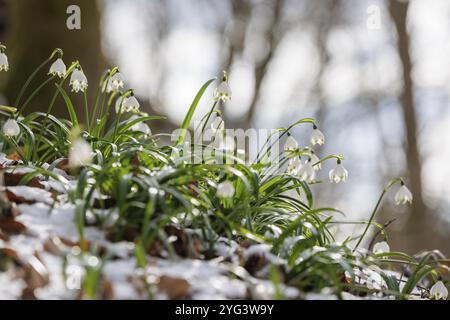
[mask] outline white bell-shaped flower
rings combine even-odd
[[[93,152],[90,144],[81,138],[77,138],[72,144],[72,146],[69,152],[68,159],[69,159],[68,163],[69,167],[74,168],[91,164],[93,156]]]
[[[442,281],[438,281],[431,287],[430,292],[430,296],[435,299],[440,300],[440,299],[445,300],[447,300],[448,294],[448,290]]]
[[[293,136],[288,136],[284,145],[284,149],[285,151],[289,151],[298,149],[298,143]]]
[[[374,245],[372,251],[376,254],[386,253],[390,252],[390,248],[387,242],[385,241],[381,241],[383,242],[379,242]]]
[[[118,72],[111,76],[111,77],[108,82],[107,88],[107,92],[112,92],[110,91],[116,90],[123,89],[125,80],[123,76],[120,72]]]
[[[130,95],[124,99],[122,106],[122,112],[137,112],[139,111],[140,105],[138,101],[134,95]]]
[[[66,66],[61,58],[59,58],[50,66],[49,73],[51,75],[56,75],[60,78],[62,78],[65,76],[66,72],[67,71]]]
[[[394,199],[397,205],[403,204],[412,203],[413,197],[413,196],[410,190],[405,186],[403,182],[402,182],[401,186],[395,195]]]
[[[289,160],[287,168],[287,174],[292,175],[297,175],[301,166],[301,162],[299,157],[297,155]]]
[[[8,59],[5,53],[4,52],[0,52],[0,71],[7,71],[9,70],[9,66]]]
[[[14,119],[8,119],[4,124],[2,130],[4,135],[10,137],[15,137],[19,135],[20,133],[20,128],[18,122]]]
[[[325,137],[323,133],[314,125],[310,140],[312,145],[323,145],[325,142]]]
[[[136,131],[144,133],[146,135],[151,135],[151,131],[149,126],[146,123],[142,122],[138,122],[138,123],[133,125],[131,128],[132,131]],[[131,117],[130,118],[131,120],[138,119],[138,116],[134,115]]]
[[[337,183],[344,182],[347,180],[348,176],[348,172],[341,163],[340,159],[339,161],[338,159],[336,167],[329,172],[329,178],[331,182]]]
[[[316,172],[313,167],[310,160],[308,160],[298,171],[298,176],[301,181],[304,181],[309,183],[313,182],[316,176]]]
[[[218,185],[216,195],[220,198],[226,199],[229,198],[233,197],[234,193],[235,193],[235,189],[232,183],[232,182],[228,181],[228,180],[223,182]]]
[[[231,99],[231,89],[228,84],[227,81],[223,80],[215,90],[214,93],[214,98],[216,101],[221,100],[224,102],[225,102]]]
[[[77,93],[78,92],[85,92],[88,86],[88,82],[86,77],[82,71],[77,69],[76,69],[72,72],[70,80],[70,86],[72,87],[72,91]]]

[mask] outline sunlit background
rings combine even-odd
[[[350,178],[345,184],[335,185],[325,184],[313,187],[320,206],[335,206],[347,214],[338,220],[359,220],[368,218],[385,184],[393,177],[404,176],[415,197],[414,204],[407,208],[395,207],[393,200],[395,189],[388,194],[377,219],[382,224],[397,219],[388,226],[391,248],[415,252],[422,249],[438,248],[450,254],[450,164],[450,113],[449,104],[450,82],[450,2],[446,0],[377,1],[355,0],[140,0],[66,1],[0,0],[0,40],[8,46],[11,68],[8,78],[1,78],[3,99],[8,103],[17,92],[18,84],[57,46],[64,48],[66,60],[79,59],[86,71],[92,88],[102,69],[117,65],[149,113],[166,115],[172,125],[167,127],[155,127],[153,131],[174,129],[182,120],[196,92],[203,82],[228,70],[233,96],[225,107],[226,127],[231,128],[274,128],[288,125],[302,117],[315,117],[327,139],[326,144],[318,150],[318,154],[343,153]],[[81,8],[81,30],[68,30],[66,26],[66,7],[75,3]],[[300,143],[307,146],[310,129],[298,128],[293,133]],[[339,238],[360,233],[359,228],[340,226]],[[202,102],[197,118],[210,107],[212,94],[211,88]],[[319,176],[326,180],[328,171],[335,163],[328,163]],[[35,108],[46,109],[37,102]]]

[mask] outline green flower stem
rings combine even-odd
[[[121,118],[122,112],[123,103],[126,96],[127,98],[132,91],[132,89],[131,89],[127,91],[122,95],[121,100],[120,106],[118,112],[117,118],[115,120],[114,128],[114,132],[112,142],[114,143],[116,138],[118,126],[119,123]]]
[[[55,75],[53,75],[45,81],[37,88],[36,88],[24,103],[21,107],[19,111],[17,116],[20,114],[22,114],[22,116],[25,109],[28,104],[32,99],[41,89],[55,78]]]
[[[40,143],[43,133],[44,127],[45,129],[48,121],[48,117],[53,108],[54,104],[59,93],[59,90],[55,90],[55,92],[50,103],[49,107],[46,112],[46,114],[37,139],[37,145],[34,151],[33,155],[33,159],[35,159],[37,155],[37,150],[39,149]],[[79,64],[78,60],[70,66],[65,75],[61,80],[59,84],[60,88],[61,87],[72,72]]]
[[[369,221],[368,221],[364,230],[357,243],[351,252],[355,252],[356,250],[359,246],[367,233],[370,226],[381,204],[382,200],[389,189],[396,184],[401,182],[402,180],[401,178],[397,178],[390,181],[383,190],[370,217]]]
[[[97,115],[99,98],[100,96],[100,92],[102,91],[104,82],[106,77],[108,76],[107,82],[111,76],[111,72],[110,70],[106,70],[108,71],[104,72],[101,78],[100,83],[97,89],[94,107],[90,124],[92,127],[94,124],[94,122]],[[100,102],[103,103],[104,95],[105,94],[101,94],[102,98]]]
[[[88,132],[90,132],[89,110],[88,105],[87,93],[85,90],[84,95],[84,102],[85,112],[87,127]]]
[[[56,54],[58,54],[61,58],[63,54],[63,52],[61,49],[57,48],[52,53],[49,58],[48,58],[36,68],[33,72],[28,78],[25,83],[22,87],[16,100],[14,104],[17,108],[19,104],[23,95],[24,94],[26,89],[31,82],[39,71],[48,63],[53,59]]]

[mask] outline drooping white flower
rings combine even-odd
[[[440,300],[440,299],[447,300],[448,295],[448,291],[446,287],[442,281],[439,281],[435,283],[430,290],[430,296],[435,299]]]
[[[323,133],[314,125],[310,140],[312,145],[323,145],[325,142],[325,137]]]
[[[390,248],[387,242],[385,241],[381,241],[383,242],[379,242],[374,245],[372,251],[376,254],[386,253],[390,252]]]
[[[140,105],[138,101],[134,95],[130,95],[124,99],[122,106],[122,112],[135,112],[139,111]]]
[[[232,183],[232,182],[228,181],[228,180],[223,182],[218,185],[216,195],[220,198],[226,199],[229,198],[233,197],[234,193],[235,193],[235,189]]]
[[[146,123],[142,122],[138,122],[138,123],[133,125],[131,128],[132,131],[138,131],[143,133],[147,135],[151,135],[151,131],[149,126]],[[138,119],[138,116],[134,115],[131,117],[130,118],[131,120]]]
[[[124,80],[125,82],[123,75],[119,72],[118,72],[111,76],[111,77],[108,82],[107,88],[107,92],[113,91],[114,90],[118,90],[124,87]]]
[[[50,66],[49,73],[51,75],[56,75],[61,78],[63,78],[66,72],[66,66],[61,58],[59,58]]]
[[[223,80],[215,90],[214,93],[214,98],[216,101],[221,100],[224,102],[225,102],[231,99],[231,89],[228,84],[226,80]]]
[[[70,80],[70,86],[72,86],[72,91],[77,93],[81,91],[81,92],[85,92],[88,86],[88,82],[86,77],[82,71],[77,69],[76,69],[72,72]]]
[[[292,175],[296,175],[298,172],[300,168],[301,164],[300,158],[297,156],[294,157],[289,160],[289,162],[287,168],[287,174]]]
[[[293,136],[288,136],[284,145],[284,149],[285,151],[294,150],[298,149],[298,143]]]
[[[90,144],[81,138],[77,138],[73,143],[68,156],[69,162],[69,166],[74,168],[87,165],[91,163],[93,155],[92,149]]]
[[[413,197],[413,196],[409,189],[405,186],[403,182],[401,186],[395,195],[395,197],[394,199],[397,205],[403,204],[412,203]]]
[[[14,119],[8,119],[4,124],[2,130],[4,135],[10,137],[14,137],[20,134],[20,128],[17,121]]]
[[[317,171],[321,170],[322,166],[321,161],[320,163],[320,158],[317,156],[313,150],[311,150],[310,155],[311,162],[313,166],[313,168]]]
[[[219,116],[214,119],[214,120],[211,124],[211,128],[213,132],[213,134],[216,134],[216,132],[219,132],[224,130],[225,129],[224,120]]]
[[[8,59],[5,53],[4,52],[0,52],[0,71],[8,71],[9,67]]]
[[[305,181],[309,183],[313,181],[315,181],[314,180],[316,176],[316,172],[313,167],[310,160],[308,160],[298,171],[298,176],[301,181]]]
[[[336,167],[329,172],[329,178],[331,182],[337,183],[344,182],[347,180],[348,176],[348,172],[341,163],[340,159],[339,161],[338,159]]]

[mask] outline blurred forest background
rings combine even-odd
[[[316,188],[320,205],[335,206],[345,211],[349,220],[367,219],[385,183],[392,177],[405,176],[414,196],[413,205],[406,208],[393,206],[393,190],[377,219],[382,224],[397,219],[388,226],[391,248],[411,252],[435,248],[450,254],[450,110],[449,105],[450,83],[450,0],[205,0],[44,0],[0,0],[0,41],[7,45],[11,71],[0,76],[0,103],[11,103],[29,74],[57,47],[63,48],[66,65],[78,58],[89,79],[92,91],[102,69],[117,65],[149,113],[167,115],[171,127],[151,127],[154,132],[173,129],[180,123],[195,93],[205,80],[220,75],[221,70],[229,70],[233,96],[225,111],[227,128],[273,128],[290,124],[297,118],[315,116],[327,137],[327,144],[319,150],[319,155],[330,153],[344,153],[350,177],[347,183],[336,186],[325,184]],[[81,8],[81,30],[67,30],[67,7],[73,3]],[[45,110],[52,87],[33,102],[33,110]],[[306,145],[307,132],[300,129],[293,134]],[[358,229],[341,227],[342,233],[360,234]],[[210,105],[204,98],[203,111]]]

